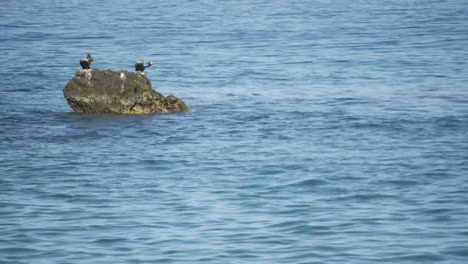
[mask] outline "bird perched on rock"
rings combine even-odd
[[[88,53],[86,58],[80,59],[80,64],[83,70],[84,69],[90,69],[91,63],[95,61],[95,58],[91,56],[92,55]]]
[[[153,62],[152,61],[148,61],[146,62],[147,64],[146,66],[144,65],[145,63],[143,60],[140,60],[136,62],[135,67],[135,71],[140,72],[144,72],[144,70],[148,67],[152,66],[153,64]]]

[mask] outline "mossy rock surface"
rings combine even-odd
[[[188,108],[182,100],[172,95],[166,97],[152,89],[151,83],[144,73],[91,69],[77,71],[75,76],[68,82],[63,91],[66,99],[71,108],[76,112],[81,113],[108,113],[131,114],[143,114],[160,113],[183,112],[188,111]]]

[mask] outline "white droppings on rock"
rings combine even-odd
[[[121,72],[120,74],[120,78],[122,82],[121,89],[120,93],[123,93],[124,91],[124,85],[126,78],[126,76],[124,72]]]
[[[86,75],[87,84],[90,85],[90,82],[92,78],[92,74],[90,69],[88,70],[86,70],[86,74],[85,77]]]

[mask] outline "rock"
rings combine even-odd
[[[68,82],[63,91],[66,99],[71,108],[76,112],[81,113],[108,113],[131,114],[168,113],[175,112],[183,112],[188,111],[188,108],[182,100],[172,95],[165,97],[159,93],[152,89],[151,83],[144,73],[91,69],[78,70],[76,75]]]

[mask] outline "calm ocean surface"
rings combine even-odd
[[[468,255],[468,2],[464,0],[372,1],[368,0],[314,1],[258,0],[216,1],[150,1],[4,0],[0,9],[0,174],[0,263],[415,263],[467,263]],[[131,71],[137,59],[152,59],[156,65],[146,71],[156,90],[166,95],[173,94],[183,99],[192,110],[184,114],[135,116],[74,114],[64,99],[62,89],[80,67],[78,61],[90,51],[96,58],[95,68]]]

